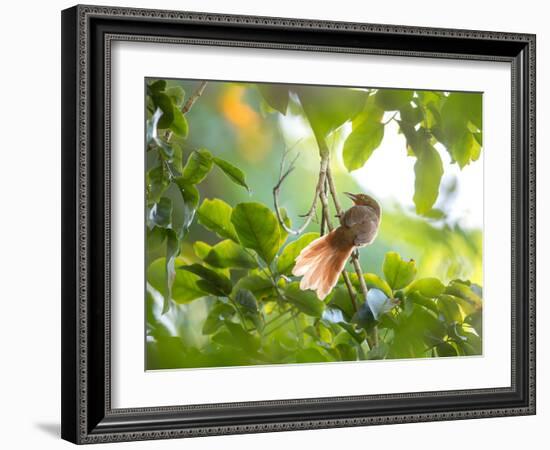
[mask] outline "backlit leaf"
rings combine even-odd
[[[401,289],[407,286],[414,280],[417,271],[415,261],[411,260],[407,261],[403,260],[399,254],[394,252],[387,252],[383,264],[383,270],[385,278],[388,283],[393,290]]]
[[[439,279],[435,278],[422,278],[415,281],[407,287],[407,293],[417,291],[422,295],[429,298],[433,298],[438,296],[443,293],[445,287]]]
[[[412,100],[414,91],[401,89],[380,89],[375,95],[375,101],[378,106],[384,110],[389,111],[398,110],[409,104]]]
[[[294,282],[287,285],[284,292],[285,298],[297,308],[305,314],[315,317],[321,317],[325,306],[323,302],[319,300],[314,292],[310,290],[301,290],[298,282]]]
[[[201,149],[192,152],[188,158],[186,163],[182,171],[182,177],[187,183],[192,184],[200,183],[210,171],[212,166],[212,155],[207,149]]]
[[[414,166],[415,178],[415,192],[413,198],[416,208],[416,212],[421,215],[427,213],[431,210],[437,199],[441,180],[443,173],[443,166],[440,155],[434,147],[429,144],[425,144],[421,152],[417,153],[417,160]]]
[[[296,90],[305,113],[315,134],[323,138],[347,121],[352,120],[364,107],[368,94],[364,91],[347,88],[331,87],[325,87],[321,89],[311,86],[299,86]]]
[[[289,94],[288,87],[284,85],[276,84],[266,84],[258,83],[257,86],[264,99],[270,107],[276,110],[285,115],[287,110],[289,99]]]
[[[178,267],[178,269],[190,272],[198,276],[203,281],[207,283],[198,283],[198,285],[203,287],[203,291],[207,287],[209,292],[215,295],[220,295],[222,296],[230,294],[233,287],[232,283],[228,278],[213,270],[199,264],[192,264],[190,265],[183,265]]]
[[[271,281],[263,276],[257,275],[249,275],[242,278],[235,284],[234,291],[234,296],[240,289],[248,290],[254,294],[256,298],[263,299],[270,296],[274,294],[274,287]]]
[[[170,130],[180,137],[185,138],[187,137],[189,128],[188,123],[183,113],[176,107],[174,107],[173,112],[173,117],[172,121],[170,125]]]
[[[172,291],[171,295],[173,300],[177,303],[188,303],[198,298],[205,296],[205,293],[195,283],[201,278],[189,272],[177,270],[172,286]],[[163,293],[166,274],[166,258],[162,257],[152,262],[147,269],[147,281],[159,292]],[[175,265],[180,265],[185,264],[184,258],[175,258]]]
[[[220,158],[214,157],[213,161],[232,181],[248,190],[250,190],[248,185],[247,185],[244,172],[237,167],[226,161]]]
[[[212,247],[210,249],[207,255],[203,258],[209,265],[220,268],[253,268],[257,267],[256,261],[239,245],[233,241],[228,239],[218,243]]]
[[[231,215],[231,221],[235,228],[241,244],[246,247],[255,250],[258,254],[265,262],[270,263],[273,259],[279,248],[280,236],[278,221],[272,211],[263,204],[254,202],[248,203],[241,203],[235,206]]]
[[[372,120],[365,120],[358,126],[353,128],[352,132],[348,137],[345,142],[343,150],[343,156],[344,164],[349,171],[353,171],[362,167],[370,157],[375,149],[379,146],[383,138],[384,132],[384,126],[379,122]]]
[[[232,209],[227,203],[219,199],[205,199],[197,211],[197,214],[199,223],[211,231],[215,232],[219,237],[231,239],[236,242],[239,243],[235,229],[231,221]]]

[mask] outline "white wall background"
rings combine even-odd
[[[0,225],[1,322],[0,329],[0,445],[5,449],[28,448],[54,449],[71,447],[59,438],[60,370],[60,16],[60,10],[73,5],[73,1],[53,0],[46,2],[13,1],[3,4],[0,19],[0,125],[0,195],[2,210]],[[550,269],[545,253],[548,248],[549,215],[543,193],[550,189],[550,179],[543,171],[550,163],[547,149],[550,144],[547,124],[550,119],[550,96],[547,81],[550,76],[550,31],[547,25],[548,11],[544,10],[545,3],[536,0],[487,2],[464,0],[454,2],[394,0],[390,2],[357,2],[352,0],[303,2],[282,0],[265,3],[248,0],[150,0],[96,1],[101,4],[228,13],[292,17],[537,33],[538,65],[538,255],[539,296],[538,307],[538,416],[390,426],[203,438],[199,439],[116,444],[118,448],[161,449],[185,447],[189,449],[222,448],[256,449],[313,447],[320,449],[348,446],[359,448],[455,449],[514,448],[531,444],[531,448],[543,448],[543,427],[550,422],[550,391],[546,382],[548,378],[550,327],[544,327],[550,308],[544,297],[544,277]]]

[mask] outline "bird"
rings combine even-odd
[[[343,214],[340,225],[329,233],[314,240],[303,249],[296,258],[292,274],[297,277],[303,276],[300,282],[300,290],[306,290],[310,289],[316,291],[317,297],[322,301],[332,290],[348,259],[356,248],[363,247],[372,243],[377,235],[381,218],[381,208],[377,201],[369,195],[363,193],[355,194],[344,192],[355,204]]]

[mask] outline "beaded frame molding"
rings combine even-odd
[[[263,17],[242,16],[78,5],[62,12],[62,437],[76,444],[292,430],[535,414],[535,35],[528,34],[429,28]],[[111,43],[116,40],[260,48],[493,61],[505,61],[511,63],[512,205],[512,287],[511,387],[499,388],[235,403],[125,409],[111,408],[110,301],[110,83]]]

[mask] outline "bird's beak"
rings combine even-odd
[[[347,192],[345,192],[343,193],[353,201],[355,202],[356,198],[356,194],[354,194]]]

